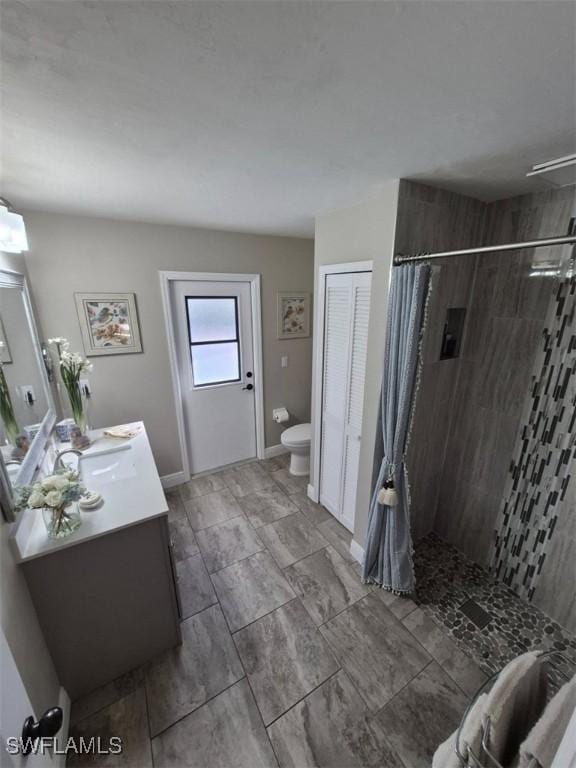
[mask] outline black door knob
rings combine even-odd
[[[31,752],[36,741],[41,738],[49,738],[55,736],[61,728],[63,720],[63,710],[59,707],[55,707],[46,711],[36,723],[33,716],[27,717],[23,725],[22,734],[23,748],[21,753],[28,754]]]
[[[250,378],[254,375],[253,374],[251,371],[247,371],[246,373],[246,377],[249,378]]]
[[[253,390],[254,386],[250,383],[243,387],[243,390],[247,390],[249,391]]]

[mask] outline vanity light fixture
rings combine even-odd
[[[21,253],[28,250],[28,243],[24,221],[22,216],[12,210],[10,204],[5,200],[0,197],[0,251],[12,253]]]

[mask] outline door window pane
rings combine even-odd
[[[186,301],[189,339],[191,354],[193,381],[195,387],[239,381],[241,377],[240,370],[240,354],[238,328],[238,316],[237,297],[201,297],[187,296]]]
[[[226,382],[236,381],[240,380],[238,342],[225,342],[221,343],[191,345],[192,365],[194,386],[203,386]]]
[[[237,340],[237,320],[236,297],[187,297],[187,303],[190,339],[191,343],[220,341]]]

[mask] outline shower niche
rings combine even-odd
[[[460,308],[447,308],[443,332],[439,359],[444,360],[457,358],[459,356],[464,328],[466,313],[466,308],[458,307]]]

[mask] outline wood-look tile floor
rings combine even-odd
[[[437,745],[455,729],[469,699],[485,675],[411,599],[398,598],[361,583],[359,569],[349,552],[351,535],[321,506],[306,499],[304,479],[289,476],[285,455],[196,478],[167,494],[184,615],[181,645],[73,704],[71,735],[121,737],[126,747],[123,755],[90,759],[90,765],[191,766],[198,768],[290,768],[325,767],[427,768]],[[89,764],[76,756],[69,765]]]

